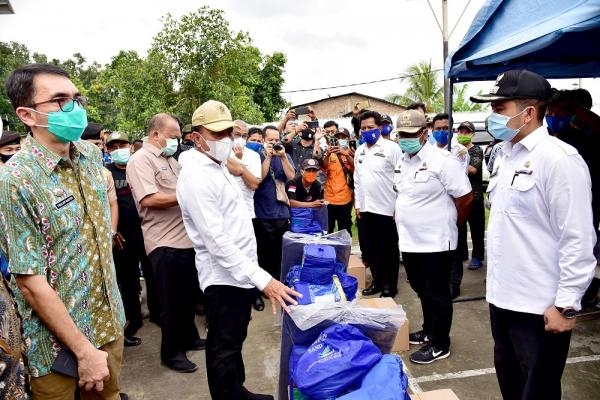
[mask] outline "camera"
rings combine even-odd
[[[331,146],[338,146],[339,144],[338,139],[332,136],[328,136],[330,137],[327,137],[328,145]]]
[[[284,149],[284,147],[279,143],[275,143],[273,146],[273,150],[276,151],[280,151]]]

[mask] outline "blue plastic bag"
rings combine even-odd
[[[297,207],[292,207],[290,210],[290,218],[291,222],[290,227],[291,231],[296,233],[317,234],[317,233],[322,234],[324,230],[320,223],[318,218],[313,208]]]
[[[365,375],[382,357],[381,352],[374,343],[359,330],[351,325],[341,324],[335,324],[322,331],[318,338],[297,361],[292,377],[294,383],[302,394],[314,399],[323,400],[334,399],[357,388]]]
[[[399,356],[386,354],[381,359],[364,377],[359,389],[338,398],[340,400],[411,400],[407,392],[408,384],[408,378],[404,372],[402,361]]]

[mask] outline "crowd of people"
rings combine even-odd
[[[176,372],[194,373],[199,367],[186,356],[188,351],[205,350],[209,392],[213,399],[273,399],[270,395],[251,393],[246,388],[242,351],[252,310],[264,311],[266,297],[274,314],[279,307],[288,312],[300,294],[280,282],[283,235],[291,229],[296,209],[327,208],[327,231],[351,230],[356,222],[363,264],[370,269],[372,281],[361,293],[366,296],[396,297],[400,263],[422,306],[423,328],[409,334],[409,343],[422,346],[409,356],[413,363],[428,364],[450,356],[453,299],[459,296],[465,260],[472,271],[484,266],[485,204],[491,206],[487,240],[487,285],[496,372],[505,399],[560,398],[560,383],[577,311],[597,301],[598,279],[592,280],[596,263],[594,248],[600,215],[600,185],[593,151],[600,118],[590,111],[592,98],[581,91],[555,91],[543,77],[525,70],[505,71],[488,94],[471,97],[472,102],[490,102],[493,111],[485,126],[497,142],[484,150],[473,142],[475,124],[464,120],[455,130],[449,114],[428,115],[422,102],[411,105],[395,119],[357,104],[353,109],[352,132],[332,120],[321,124],[312,107],[291,108],[277,125],[253,126],[233,118],[227,106],[216,100],[205,101],[192,113],[190,126],[173,114],[159,113],[150,118],[144,139],[132,140],[128,133],[109,130],[86,119],[87,102],[64,70],[49,64],[30,64],[14,70],[6,82],[6,90],[17,116],[30,132],[24,140],[14,131],[3,131],[0,142],[0,244],[3,278],[0,282],[0,336],[9,348],[0,347],[0,357],[6,366],[0,373],[0,394],[12,399],[125,399],[118,385],[124,346],[139,346],[144,339],[137,334],[143,323],[140,277],[144,281],[150,322],[161,326],[160,362]],[[206,315],[207,337],[202,339],[195,322],[197,312]],[[492,175],[485,195],[482,175],[486,166]],[[469,230],[473,247],[470,259],[467,244]]]

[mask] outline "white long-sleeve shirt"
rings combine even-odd
[[[177,198],[182,210],[183,221],[196,253],[195,261],[200,285],[203,290],[212,285],[225,285],[246,288],[256,287],[262,291],[272,277],[258,265],[255,238],[250,215],[237,181],[229,172],[226,167],[218,164],[197,150],[191,150],[181,154],[179,162],[182,167],[177,185]]]
[[[508,142],[503,145],[502,157],[497,158],[488,188],[491,208],[487,238],[488,255],[487,286],[487,301],[501,308],[521,312],[541,314],[552,305],[580,309],[580,300],[592,278],[596,264],[593,252],[596,236],[592,222],[591,197],[591,182],[586,164],[573,147],[549,135],[546,128],[542,126],[515,144]]]
[[[394,170],[402,155],[402,153],[397,143],[385,139],[380,137],[376,143],[369,148],[366,143],[359,146],[356,151],[354,159],[355,163],[354,180],[355,202],[355,208],[363,212],[369,212],[393,217],[394,213],[396,194],[394,190]]]

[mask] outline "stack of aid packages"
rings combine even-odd
[[[285,282],[303,295],[298,306],[294,306],[289,316],[293,322],[283,325],[282,335],[292,341],[287,374],[288,397],[295,400],[326,400],[333,399],[356,400],[410,399],[406,391],[408,384],[407,378],[403,371],[401,359],[397,356],[389,354],[398,328],[403,324],[406,316],[400,306],[398,311],[359,307],[354,301],[358,288],[357,279],[345,273],[347,265],[340,261],[335,246],[318,243],[304,244],[301,263],[290,267],[287,273]]]

